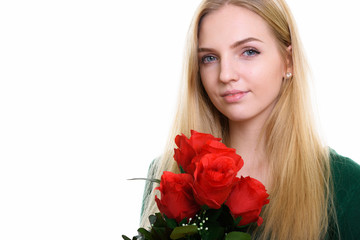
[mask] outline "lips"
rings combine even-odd
[[[221,97],[223,97],[226,102],[231,103],[235,103],[239,101],[245,96],[246,96],[249,91],[231,90],[229,91],[227,91],[222,94]]]

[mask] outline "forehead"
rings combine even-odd
[[[211,44],[211,45],[218,44],[231,44],[242,39],[252,37],[260,39],[265,42],[274,42],[275,38],[271,32],[269,27],[265,20],[255,13],[243,7],[231,5],[226,5],[217,10],[206,15],[202,20],[199,31],[199,46]]]

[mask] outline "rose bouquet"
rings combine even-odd
[[[248,225],[253,222],[260,226],[264,220],[259,216],[263,206],[269,202],[267,193],[263,184],[252,177],[236,177],[244,163],[242,158],[236,154],[235,149],[229,148],[220,142],[221,139],[208,134],[191,131],[191,137],[187,138],[184,134],[176,136],[175,142],[178,147],[175,151],[174,158],[178,165],[181,173],[177,174],[165,171],[161,177],[160,186],[155,189],[160,191],[160,198],[155,195],[155,200],[160,212],[148,217],[151,224],[150,229],[138,228],[139,235],[132,240],[139,239],[151,240],[162,239],[197,239],[208,240],[223,239],[227,240],[236,239],[251,239],[250,235],[245,232]],[[123,236],[124,240],[130,240],[130,238]]]

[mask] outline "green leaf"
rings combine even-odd
[[[156,238],[154,239],[168,240],[169,234],[168,232],[167,234],[167,228],[163,227],[153,227],[153,229],[152,229],[155,234]]]
[[[176,221],[175,219],[171,219],[167,217],[165,217],[165,221],[166,221],[168,227],[172,229],[176,228],[178,226]]]
[[[124,235],[122,235],[122,238],[125,240],[131,240],[131,239]]]
[[[234,222],[234,225],[237,226],[238,226],[242,218],[241,216],[240,216],[236,218]]]
[[[193,225],[190,225],[186,226],[176,227],[172,232],[170,236],[171,239],[178,239],[182,238],[198,233],[197,226]]]
[[[181,219],[181,223],[180,221],[178,225],[181,226],[184,224],[190,223],[189,222],[189,220],[186,216],[182,221]]]
[[[164,219],[161,213],[159,212],[155,214],[156,216],[156,223],[155,221],[154,226],[161,227],[167,227],[167,224]]]
[[[129,180],[144,180],[156,183],[160,183],[160,180],[158,179],[142,178],[133,178],[131,179],[126,179]]]
[[[202,205],[201,208],[203,211],[206,211],[210,209],[207,205]]]
[[[211,221],[215,222],[219,222],[218,220],[221,215],[222,215],[223,209],[221,208],[219,209],[211,209],[207,210],[205,214],[209,219]]]
[[[219,225],[219,223],[207,223],[203,225],[203,228],[209,228],[206,230],[202,230],[200,231],[201,239],[204,240],[214,240],[223,239],[224,233],[225,235],[224,228]]]
[[[151,225],[154,225],[157,219],[156,215],[150,215],[149,217],[149,221]]]
[[[146,240],[153,240],[153,238],[150,232],[149,233],[146,229],[142,228],[140,228],[139,227],[138,232],[144,236]]]
[[[159,213],[159,212],[149,216],[149,221],[151,225],[151,226],[158,227],[167,227],[167,224],[164,219],[161,213]]]
[[[241,232],[229,232],[231,233],[227,234],[225,240],[251,240],[251,236],[249,234]]]
[[[181,173],[186,173],[182,166],[180,165],[179,164],[180,172]]]

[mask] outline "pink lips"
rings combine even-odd
[[[249,91],[232,90],[228,91],[225,92],[225,93],[221,95],[227,103],[235,103],[242,99]]]

